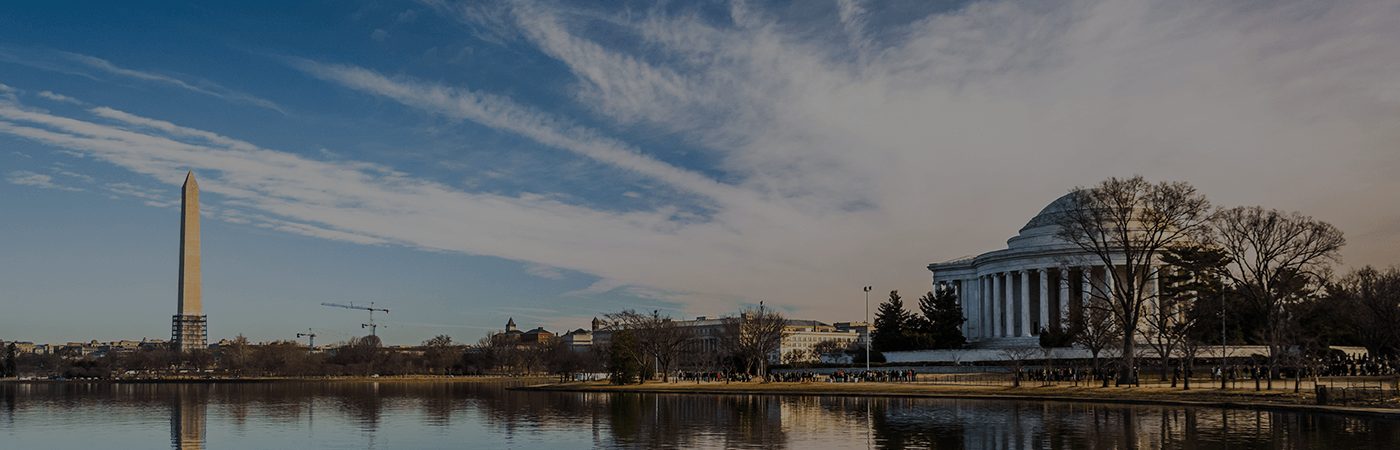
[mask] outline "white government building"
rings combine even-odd
[[[1041,329],[1061,329],[1080,318],[1082,299],[1096,292],[1111,292],[1113,282],[1100,258],[1057,236],[1056,217],[1074,204],[1072,197],[1067,194],[1049,204],[1007,241],[1007,248],[969,257],[929,265],[934,288],[952,288],[957,292],[965,314],[964,334],[973,347],[1033,346]],[[1149,290],[1156,290],[1156,283],[1150,283]]]

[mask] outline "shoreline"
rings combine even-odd
[[[985,400],[1007,400],[1177,406],[1236,409],[1273,410],[1315,413],[1341,414],[1400,420],[1400,408],[1305,404],[1296,402],[1304,400],[1290,391],[1258,392],[1220,391],[1216,389],[1197,389],[1189,391],[1118,387],[1027,386],[1016,388],[1004,386],[965,386],[900,383],[768,383],[755,382],[722,384],[716,383],[697,384],[669,383],[617,386],[596,382],[573,382],[534,385],[507,388],[512,390],[550,392],[623,393],[701,395],[744,395],[909,398],[931,398]]]
[[[301,382],[352,383],[379,382],[408,383],[466,383],[511,381],[534,382],[555,379],[551,377],[527,376],[523,377],[507,376],[433,376],[411,375],[409,376],[383,376],[379,377],[359,376],[270,377],[210,378],[180,378],[98,379],[89,380],[79,379],[58,380],[42,379],[27,380],[9,379],[0,379],[0,384],[187,384],[245,384]]]

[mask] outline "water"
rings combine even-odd
[[[740,396],[513,392],[498,383],[340,383],[184,384],[0,384],[0,449],[176,448],[191,449],[298,448],[302,449],[449,448],[555,449],[560,448],[901,448],[1272,448],[1400,448],[1400,421],[1337,415],[1204,408],[1020,401],[784,396]]]

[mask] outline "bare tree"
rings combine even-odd
[[[523,371],[525,365],[519,340],[505,333],[492,333],[481,338],[477,344],[477,353],[481,367],[485,371],[503,373],[519,373]]]
[[[622,312],[606,315],[607,319],[615,327],[631,330],[635,333],[642,352],[651,357],[662,377],[662,382],[668,382],[670,373],[675,364],[680,358],[681,352],[694,337],[692,328],[680,326],[668,315],[663,316],[656,311],[649,315],[637,313],[631,309]]]
[[[1114,269],[1106,271],[1114,287],[1103,294],[1109,300],[1110,312],[1121,332],[1122,382],[1130,382],[1136,366],[1134,332],[1140,322],[1143,306],[1158,294],[1147,286],[1158,276],[1156,259],[1161,251],[1171,244],[1191,239],[1205,228],[1209,217],[1210,203],[1189,184],[1178,182],[1151,183],[1139,176],[1125,179],[1110,178],[1091,188],[1078,188],[1070,193],[1067,207],[1055,217],[1060,237],[1096,257],[1102,265]]]
[[[1108,299],[1100,295],[1091,295],[1084,298],[1081,309],[1081,320],[1072,331],[1074,343],[1090,351],[1092,359],[1092,366],[1095,376],[1102,378],[1103,371],[1100,357],[1108,347],[1120,339],[1123,333],[1114,317],[1112,310],[1113,306]],[[1106,386],[1107,379],[1103,378]]]
[[[1169,299],[1163,295],[1156,304],[1149,304],[1143,319],[1147,327],[1142,334],[1149,346],[1158,357],[1161,370],[1159,379],[1163,381],[1167,380],[1167,371],[1170,366],[1170,359],[1173,353],[1178,350],[1184,336],[1184,330],[1190,325],[1184,322],[1190,319],[1180,310],[1188,304],[1176,298]],[[1173,385],[1177,382],[1173,378]]]
[[[223,366],[231,372],[236,374],[240,374],[250,366],[253,350],[250,345],[248,339],[241,334],[239,334],[227,345],[220,347],[220,358]]]
[[[1240,295],[1266,316],[1264,338],[1269,348],[1269,388],[1278,371],[1279,360],[1288,345],[1288,306],[1321,287],[1330,263],[1338,261],[1340,248],[1346,243],[1342,232],[1329,224],[1298,213],[1287,213],[1255,206],[1233,208],[1220,211],[1213,221],[1212,238],[1232,259],[1229,271],[1224,274],[1234,282]]]
[[[1024,377],[1024,370],[1025,362],[1035,355],[1041,350],[1037,347],[1014,347],[1003,349],[1001,353],[1004,358],[1011,363],[1013,372],[1013,387],[1020,387],[1022,381]]]
[[[1372,356],[1392,356],[1400,353],[1400,325],[1400,268],[1393,267],[1382,271],[1368,266],[1354,271],[1328,288],[1329,295],[1344,305],[1344,323],[1350,324],[1350,331],[1355,334]]]
[[[767,363],[770,355],[779,350],[786,320],[779,312],[761,307],[757,308],[745,308],[739,315],[724,318],[721,340],[722,344],[734,357],[742,362],[745,373],[764,374]]]
[[[790,350],[783,355],[782,361],[790,366],[797,367],[803,366],[812,361],[815,356],[815,354],[801,348]]]
[[[279,375],[302,376],[310,374],[319,369],[317,362],[318,358],[313,358],[300,343],[290,341],[277,341],[266,344],[258,345],[252,349],[251,366],[264,375]]]
[[[824,358],[830,360],[834,360],[855,352],[855,342],[842,342],[831,339],[826,339],[815,344],[812,349],[813,357],[820,361]]]
[[[423,341],[425,363],[431,369],[444,374],[458,358],[461,352],[460,349],[453,345],[451,337],[447,335],[439,335],[430,339]]]

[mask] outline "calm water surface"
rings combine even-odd
[[[512,392],[499,383],[345,383],[187,384],[0,384],[0,448],[215,449],[276,448],[327,449],[511,448],[515,449],[604,448],[954,448],[995,449],[1052,448],[1378,448],[1400,449],[1400,421],[1334,415],[1176,407],[981,400],[566,393]]]

